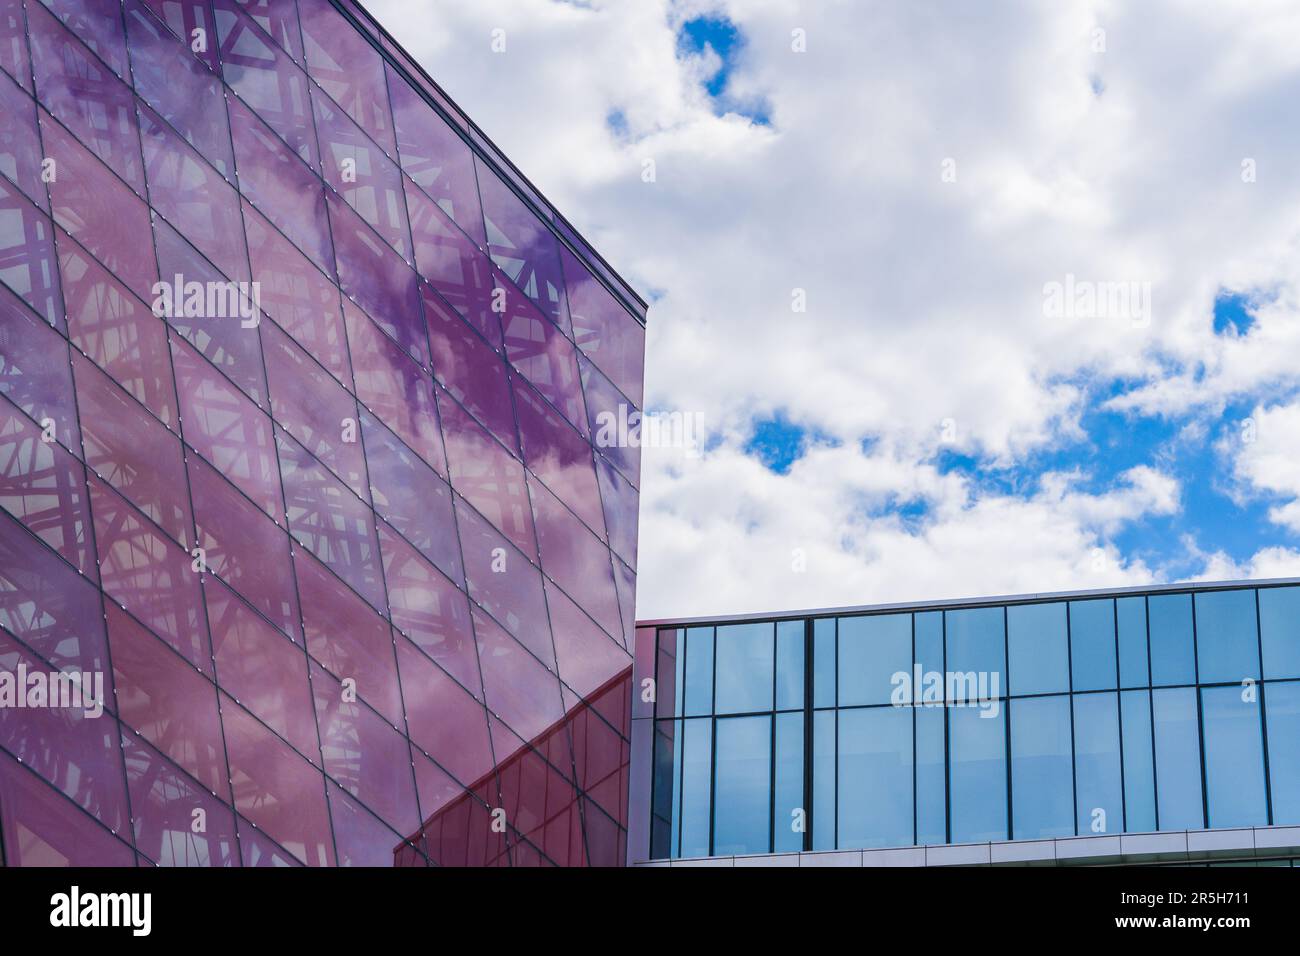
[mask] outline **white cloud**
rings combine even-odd
[[[645,452],[639,611],[642,616],[965,595],[1148,580],[1158,573],[1118,552],[1110,539],[1124,524],[1177,509],[1177,485],[1162,461],[1120,475],[1104,490],[1081,493],[1078,480],[1047,476],[1025,495],[983,491],[933,469],[943,420],[956,422],[957,448],[999,468],[1084,438],[1079,421],[1096,385],[1120,376],[1137,384],[1115,407],[1143,413],[1215,415],[1231,396],[1300,380],[1300,222],[1300,127],[1286,121],[1300,92],[1300,11],[1293,3],[1095,2],[1006,5],[855,4],[772,0],[563,4],[529,0],[372,0],[371,7],[471,115],[637,288],[658,294],[649,316],[647,400],[700,413],[727,438],[711,455],[683,464],[656,450]],[[747,38],[730,83],[736,99],[770,103],[771,127],[716,113],[699,80],[712,65],[679,58],[674,26],[703,9],[726,12]],[[1065,278],[1151,283],[1152,322],[1044,318],[1043,285]],[[844,442],[840,449],[817,449],[780,477],[738,452],[748,421],[775,408]],[[1247,337],[1212,335],[1213,296],[1222,288],[1275,290]],[[863,517],[857,500],[884,508],[892,496],[929,502],[923,521]],[[794,546],[808,548],[809,573],[795,577],[781,570]],[[626,118],[627,135],[613,136],[605,120],[616,109]],[[507,30],[507,53],[491,53],[492,28]],[[792,289],[806,289],[808,312],[791,312]],[[806,30],[807,53],[791,52],[792,29]],[[639,179],[644,158],[656,160],[656,182]],[[870,435],[882,450],[860,454],[857,441]],[[944,160],[955,161],[956,182],[943,182]],[[1257,181],[1242,182],[1245,159],[1253,160]],[[1105,29],[1105,53],[1094,52],[1095,28]]]

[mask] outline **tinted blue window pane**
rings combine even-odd
[[[1164,830],[1195,829],[1204,828],[1202,799],[1196,690],[1192,688],[1153,690],[1153,726],[1155,747],[1159,829]]]
[[[1074,691],[1114,689],[1117,685],[1114,603],[1111,599],[1070,602],[1070,634],[1073,687]]]
[[[878,847],[911,845],[913,840],[912,759],[912,724],[910,708],[886,706],[863,709],[842,710],[839,715],[838,776],[838,847],[843,848]]]
[[[950,789],[952,842],[957,843],[1007,839],[1007,808],[1005,749],[1005,723],[1000,713],[994,717],[981,716],[991,711],[972,706],[958,706],[948,708],[950,736]]]
[[[836,769],[835,750],[835,711],[820,711],[814,713],[813,768],[813,794],[812,843],[814,850],[833,849],[835,845],[835,773]]]
[[[804,771],[804,723],[802,714],[788,713],[776,715],[776,742],[774,844],[774,852],[798,851],[802,849],[804,829],[796,829],[796,824],[806,821],[803,787]]]
[[[1150,697],[1148,691],[1128,691],[1121,694],[1121,714],[1123,741],[1125,828],[1126,832],[1149,832],[1156,830],[1153,755],[1151,729]]]
[[[1013,606],[1007,609],[1008,679],[1010,694],[1021,695],[1069,692],[1069,670],[1065,605],[1061,603],[1035,605]]]
[[[1239,682],[1247,678],[1259,679],[1258,634],[1254,590],[1244,590],[1201,593],[1195,594],[1196,624],[1196,641],[1200,683]]]
[[[1300,587],[1283,587],[1279,588],[1263,588],[1258,591],[1263,661],[1266,678],[1300,677]]]
[[[716,777],[715,788],[714,855],[770,852],[771,772],[771,716],[718,719],[716,731]]]
[[[1114,693],[1078,694],[1073,699],[1074,714],[1075,778],[1077,813],[1077,832],[1081,834],[1122,832],[1124,819],[1121,768],[1119,713],[1118,695]]]
[[[952,674],[974,675],[990,697],[1005,693],[1005,653],[1004,610],[998,607],[960,610],[946,613],[947,670]]]
[[[673,667],[673,692],[667,701],[662,688],[657,688],[656,714],[665,717],[670,708],[674,717],[681,717],[684,713],[685,638],[685,632],[679,629],[668,631],[659,631],[659,638],[662,649],[666,644],[668,649],[661,652],[658,667],[663,668],[667,665]]]
[[[714,644],[713,628],[687,628],[684,680],[684,713],[689,716],[708,714],[712,712]]]
[[[1257,687],[1247,696],[1255,699],[1243,701],[1244,688],[1231,686],[1202,689],[1202,716],[1205,750],[1208,821],[1210,827],[1254,826],[1267,824],[1262,735]]]
[[[677,772],[680,766],[680,750],[675,738],[680,737],[675,732],[677,725],[672,720],[656,721],[652,815],[651,857],[658,859],[676,855],[678,788],[679,778]]]
[[[715,661],[716,713],[740,713],[758,711],[769,711],[773,709],[774,624],[770,623],[719,626],[716,631],[716,657]]]
[[[1274,825],[1300,825],[1300,683],[1269,684],[1265,687],[1267,720],[1269,737],[1269,771]]]
[[[931,611],[914,614],[914,643],[915,663],[920,665],[922,672],[930,671],[942,674],[944,670],[943,621],[943,611]]]
[[[1146,597],[1124,597],[1117,599],[1117,621],[1119,644],[1119,661],[1121,685],[1125,687],[1147,686],[1149,682],[1147,640]]]
[[[826,707],[835,705],[836,686],[835,669],[835,619],[819,619],[814,622],[814,707]]]
[[[916,739],[916,786],[917,844],[936,844],[946,842],[946,803],[945,788],[944,709],[933,707],[913,708]]]
[[[1193,648],[1191,595],[1178,594],[1174,595],[1153,595],[1148,598],[1150,652],[1153,685],[1190,684],[1195,683],[1195,661]]]
[[[682,745],[681,769],[680,840],[678,857],[709,856],[711,758],[712,732],[710,719],[688,719],[680,722]]]
[[[1020,839],[1074,835],[1073,783],[1071,761],[1069,696],[1063,695],[1010,701],[1013,812],[1012,816],[1013,838]]]
[[[787,621],[777,623],[776,706],[778,710],[803,708],[804,700],[804,621]]]
[[[910,682],[912,670],[911,614],[861,617],[848,617],[839,619],[838,653],[839,705],[843,707],[852,705],[889,703],[895,687],[894,675],[901,674],[905,680]]]

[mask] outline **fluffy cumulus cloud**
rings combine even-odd
[[[1288,121],[1300,91],[1300,8],[1289,2],[877,3],[776,0],[477,0],[371,0],[370,8],[651,303],[646,377],[648,407],[697,414],[708,436],[699,453],[647,448],[643,461],[638,615],[644,618],[1208,578],[1300,574],[1300,126]],[[781,423],[778,462],[762,429]]]

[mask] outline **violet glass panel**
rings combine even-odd
[[[623,647],[602,630],[587,614],[553,584],[547,581],[546,594],[554,639],[559,677],[579,695],[585,696],[598,689],[613,675],[630,665],[631,661]]]
[[[404,183],[414,246],[415,261],[420,272],[447,302],[497,350],[503,343],[499,314],[494,307],[494,282],[491,263],[487,256],[456,228],[442,210],[407,179]],[[427,303],[430,297],[426,289],[424,297]]]
[[[229,698],[222,695],[222,716],[233,784],[236,809],[301,861],[314,866],[333,865],[335,861],[322,774]]]
[[[587,429],[587,416],[583,399],[576,353],[572,343],[525,298],[502,280],[499,273],[496,278],[504,298],[505,310],[503,321],[506,354],[510,361],[537,389],[552,404],[585,436]]]
[[[293,584],[289,536],[200,457],[191,454],[187,463],[198,531],[197,545],[203,549],[205,565],[293,640],[297,640],[300,617],[297,597]]]
[[[333,781],[329,780],[327,785],[333,832],[338,856],[337,865],[348,867],[377,867],[394,865],[394,850],[401,842],[401,838],[372,813],[350,796]],[[419,865],[411,862],[405,865]]]
[[[464,593],[389,528],[381,523],[379,532],[393,625],[476,697],[481,693],[474,640],[469,617],[469,603]]]
[[[616,555],[634,570],[636,562],[639,497],[638,491],[620,475],[618,471],[606,460],[597,456],[597,473],[610,545]]]
[[[218,801],[186,774],[173,765],[163,754],[132,733],[123,733],[121,738],[132,810],[136,846],[152,861],[162,866],[227,867],[240,865],[233,812],[226,804]],[[194,832],[194,810],[203,810],[204,827],[201,832]]]
[[[285,433],[277,429],[276,437],[280,460],[289,525],[295,538],[381,612],[385,606],[373,512],[346,486]]]
[[[593,443],[600,453],[616,465],[624,476],[635,486],[639,485],[640,463],[640,443],[633,444],[626,439],[639,425],[641,416],[639,409],[617,390],[586,356],[580,356],[579,361]]]
[[[558,252],[560,244],[553,233],[537,217],[530,208],[481,161],[476,158],[489,252],[493,260],[528,297],[557,325],[567,328],[564,286]]]
[[[474,615],[475,633],[481,648],[481,662],[487,706],[525,740],[535,737],[564,715],[558,679],[506,632],[503,628],[481,611],[475,610]]]
[[[565,246],[561,251],[574,339],[583,352],[590,356],[621,392],[638,405],[642,400],[645,330]]]
[[[406,539],[445,574],[459,584],[464,580],[450,489],[446,482],[387,429],[371,417],[362,413],[362,432],[366,448],[370,485],[376,511]]]
[[[207,577],[204,582],[218,681],[222,689],[288,742],[312,763],[319,763],[319,748],[308,680],[307,658],[301,646],[295,645],[213,578]]]
[[[525,484],[523,467],[450,397],[440,398],[444,439],[447,449],[450,477],[453,488],[479,510],[521,550],[532,558],[536,553],[532,514]]]
[[[210,649],[198,573],[192,569],[190,554],[161,533],[114,491],[90,475],[89,484],[101,577],[105,593],[169,644],[195,667],[210,675]]]
[[[90,534],[90,518],[83,465],[58,443],[41,441],[42,430],[7,400],[0,398],[0,506],[20,521],[79,570],[97,580],[98,576]]]
[[[58,283],[52,223],[50,219],[7,181],[0,177],[0,282],[18,294],[46,321],[62,331],[65,327],[64,312]]]
[[[67,342],[32,312],[7,288],[0,286],[0,392],[44,429],[50,430],[57,441],[80,456],[81,446]]]
[[[340,285],[377,324],[422,365],[427,366],[429,359],[424,323],[420,309],[417,274],[349,207],[331,192],[327,196]]]
[[[440,474],[446,475],[446,461],[432,381],[430,377],[359,309],[345,299],[343,304],[357,395],[365,407],[374,413]]]
[[[215,71],[219,68],[216,43],[217,29],[208,0],[142,0],[178,37],[186,41],[193,53],[211,69]]]
[[[502,805],[506,810],[506,817],[521,835],[561,866],[581,865],[584,853],[581,816],[573,784],[546,762],[536,751],[524,750],[498,770]],[[520,858],[520,846],[516,840],[513,866],[527,865]]]
[[[516,406],[526,465],[598,535],[603,535],[605,530],[591,447],[532,388],[516,383]]]
[[[65,233],[56,228],[56,244],[70,340],[96,364],[172,430],[177,430],[177,408],[165,323]]]
[[[125,15],[133,78],[137,93],[225,177],[233,179],[234,171],[229,130],[220,82],[205,65],[193,56],[185,45],[161,25],[144,7],[140,0],[126,0]]]
[[[243,210],[254,280],[260,287],[262,310],[310,354],[328,369],[332,375],[351,390],[352,383],[339,291],[296,247],[275,229],[249,203],[244,203]]]
[[[219,28],[223,77],[232,90],[270,126],[291,151],[313,168],[318,165],[318,153],[308,91],[307,75],[283,53],[232,0],[216,0],[215,9]]]
[[[284,50],[297,61],[302,61],[302,42],[295,5],[277,0],[238,0],[245,12],[257,22],[275,41]]]
[[[131,89],[39,3],[30,3],[28,9],[32,61],[38,99],[45,108],[66,126],[137,193],[143,195],[144,183]],[[120,43],[121,22],[119,9],[113,11]]]
[[[43,545],[15,520],[6,515],[0,515],[0,624],[38,655],[60,670],[75,669],[84,672],[104,672],[107,667],[107,651],[100,595],[91,582]]]
[[[0,707],[0,746],[116,833],[128,824],[125,787],[117,738],[116,722],[104,712],[92,717],[92,710],[111,698],[105,685],[100,697],[93,675],[82,675],[83,685],[92,697],[84,706],[66,707],[50,706]],[[51,676],[52,668],[4,632],[0,632],[0,672],[8,672],[16,682],[21,667],[29,677],[38,673]],[[41,698],[30,698],[31,705]]]
[[[121,12],[116,3],[108,2],[94,2],[88,3],[83,0],[40,0],[79,40],[97,54],[98,58],[119,76],[125,79],[127,75],[127,56],[122,34]],[[40,19],[30,12],[29,19]]]
[[[379,53],[348,25],[327,0],[299,0],[299,11],[308,67],[312,77],[390,155],[396,155],[391,112],[389,108],[383,63]]]
[[[317,88],[313,88],[311,97],[321,151],[321,167],[326,181],[409,263],[413,262],[400,169],[336,104]]]
[[[23,6],[23,0],[0,0],[0,67],[19,82],[25,90],[31,91],[31,75]]]
[[[172,353],[178,392],[181,402],[184,439],[224,476],[238,487],[276,521],[282,522],[284,514],[275,446],[270,418],[234,387],[187,345],[172,338]]]
[[[312,664],[312,687],[326,774],[401,834],[414,832],[420,822],[408,740],[360,701],[349,701],[343,685],[319,666]],[[391,846],[381,846],[379,850],[391,853]]]
[[[39,867],[91,866],[129,867],[134,865],[134,854],[131,848],[9,756],[0,752],[0,824],[3,828],[6,864],[10,866]]]
[[[147,206],[89,152],[47,116],[41,114],[40,125],[45,152],[54,161],[58,176],[49,184],[54,220],[145,302],[152,302],[157,269],[152,251],[142,237],[149,235],[150,221]]]
[[[353,680],[359,697],[372,705],[392,724],[401,726],[404,721],[391,631],[388,623],[305,550],[299,549],[293,556],[308,648],[311,655],[338,678]]]
[[[536,519],[542,566],[546,573],[583,607],[610,635],[618,636],[622,629],[620,612],[608,548],[585,528],[571,512],[553,495],[534,481],[530,487]]]
[[[478,514],[458,498],[457,515],[469,593],[530,650],[549,666],[553,666],[554,660],[540,571]]]
[[[519,453],[508,370],[503,360],[453,312],[439,301],[426,285],[422,287],[434,375],[453,397],[466,408],[515,454]]]
[[[615,556],[612,562],[621,614],[623,633],[623,640],[626,647],[632,649],[634,640],[636,619],[635,610],[635,591],[636,573]]]
[[[229,106],[239,186],[244,196],[320,268],[332,276],[334,267],[333,253],[330,247],[324,188],[313,172],[250,110],[237,100],[231,99]],[[257,241],[250,229],[249,242],[253,245]]]
[[[486,246],[486,242],[472,154],[469,145],[403,80],[388,67],[387,72],[396,128],[397,144],[403,171],[480,247]]]
[[[153,110],[140,106],[141,137],[149,186],[150,204],[230,280],[249,282],[247,255],[237,192],[182,139],[166,126]]]
[[[408,641],[400,635],[397,640],[397,655],[412,742],[460,781],[475,781],[492,770],[492,758],[484,707]]]
[[[265,832],[257,829],[248,821],[236,813],[236,824],[241,850],[242,866],[249,867],[299,868],[304,865],[299,859],[274,842]]]
[[[267,373],[272,388],[271,407],[273,418],[315,456],[348,484],[357,495],[368,501],[369,497],[356,400],[286,335],[270,324],[261,328]]]
[[[78,354],[72,357],[86,466],[120,492],[174,540],[190,548],[192,523],[180,440],[102,372]]]
[[[41,175],[42,156],[38,131],[36,106],[29,94],[6,75],[0,73],[0,171],[19,187],[32,202],[48,212],[48,196]],[[0,8],[0,23],[4,18],[4,11]],[[0,48],[4,41],[0,36]]]

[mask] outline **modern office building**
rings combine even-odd
[[[738,865],[888,865],[1215,862],[1289,864],[1300,854],[1300,581],[1271,581],[1039,595],[728,618],[647,622],[640,625],[635,651],[629,860]]]
[[[626,419],[641,404],[645,304],[375,22],[352,0],[0,0],[0,833],[4,865],[478,865],[620,865],[625,856],[639,465],[635,446],[596,447],[600,421]]]

